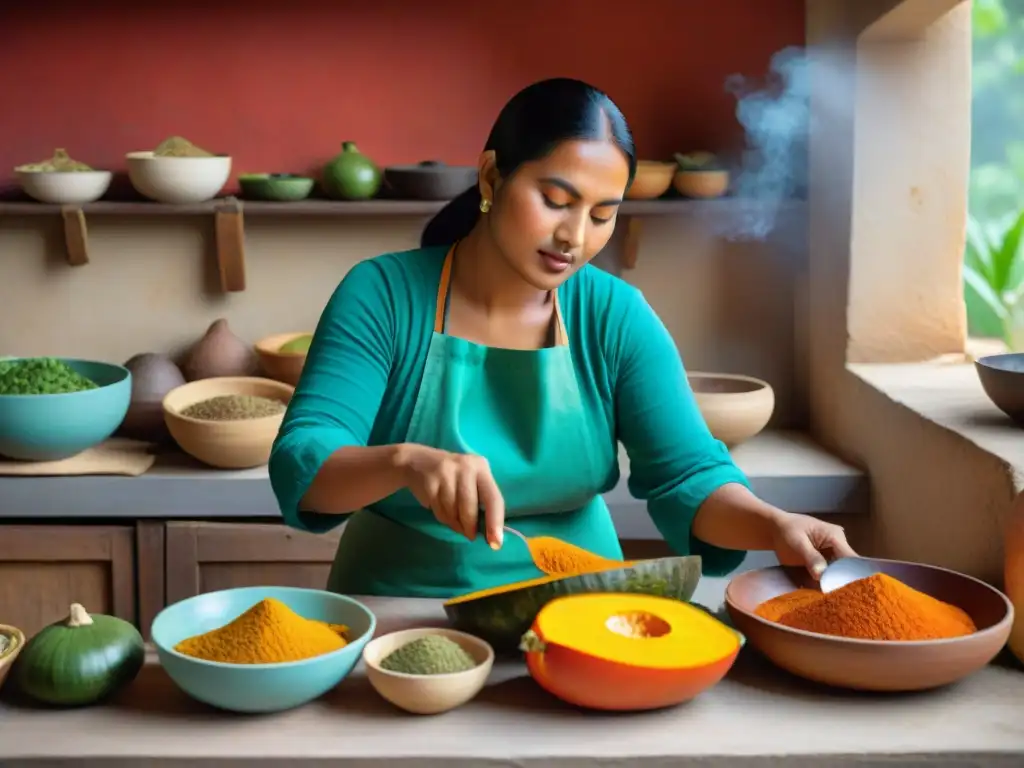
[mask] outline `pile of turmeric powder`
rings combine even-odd
[[[265,598],[226,625],[206,633],[188,638],[178,643],[174,648],[177,652],[203,660],[234,664],[256,664],[290,662],[322,655],[346,647],[348,627],[304,618],[296,613],[284,603],[274,598]]]
[[[629,567],[630,562],[607,559],[554,537],[540,536],[527,539],[527,544],[532,558],[538,569],[551,576],[564,576],[595,572],[620,567]]]
[[[885,574],[876,574],[848,584],[829,593],[808,589],[800,589],[778,596],[759,605],[754,612],[760,617],[795,629],[848,638],[887,641],[908,641],[952,638],[970,634],[978,630],[969,615],[962,610],[916,590]]]

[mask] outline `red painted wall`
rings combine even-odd
[[[40,2],[10,2],[0,14],[0,182],[9,182],[13,165],[47,158],[57,146],[95,167],[120,169],[125,151],[148,149],[171,134],[183,135],[208,150],[233,154],[235,171],[305,172],[318,167],[349,139],[383,165],[438,158],[449,163],[473,162],[501,106],[519,88],[540,78],[559,75],[583,78],[608,91],[627,114],[643,157],[663,158],[680,149],[733,147],[742,137],[724,81],[732,72],[760,76],[774,51],[804,41],[804,0],[529,0],[289,0],[285,2],[183,2],[173,11],[163,3]]]

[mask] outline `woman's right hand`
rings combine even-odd
[[[406,444],[399,453],[398,464],[403,473],[406,485],[420,504],[432,511],[438,521],[473,541],[477,535],[481,507],[485,518],[486,541],[494,549],[501,548],[505,513],[504,500],[491,473],[487,460],[479,455],[453,453],[417,444]]]

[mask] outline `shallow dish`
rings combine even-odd
[[[95,170],[91,171],[34,171],[16,167],[15,175],[23,191],[38,202],[50,204],[80,205],[96,201],[106,193],[110,186],[113,176],[110,171]]]
[[[0,636],[4,636],[8,640],[9,644],[0,654],[0,686],[1,688],[15,660],[20,653],[25,644],[26,640],[23,632],[17,628],[9,625],[4,625],[0,624]]]
[[[59,394],[23,395],[0,395],[0,455],[11,459],[27,461],[55,461],[71,457],[106,440],[119,428],[127,413],[131,398],[132,380],[130,372],[122,366],[110,363],[69,358],[56,358],[98,385],[96,389]],[[32,358],[4,358],[4,363]]]
[[[994,405],[1019,425],[1024,426],[1024,353],[1009,353],[986,356],[978,359],[974,364],[984,391]]]
[[[276,712],[297,707],[320,696],[336,686],[350,673],[376,628],[376,617],[367,607],[353,598],[320,590],[270,586],[232,589],[198,595],[167,607],[158,614],[152,625],[152,639],[162,666],[172,680],[186,693],[198,700],[219,708],[239,712]],[[224,626],[265,598],[276,598],[305,618],[347,625],[350,630],[345,648],[316,657],[293,662],[264,664],[230,664],[201,660],[176,652],[173,647],[184,639]]]
[[[257,342],[255,346],[261,368],[270,378],[293,386],[297,385],[307,356],[307,352],[280,352],[281,346],[297,338],[308,335],[312,335],[312,332],[300,331],[272,335],[264,338]]]
[[[968,612],[980,631],[968,636],[942,640],[912,641],[875,641],[835,637],[798,630],[760,618],[754,612],[762,602],[795,589],[814,586],[805,569],[778,566],[737,574],[726,589],[726,606],[734,624],[748,639],[751,645],[780,667],[796,675],[823,684],[852,689],[893,692],[931,689],[960,680],[987,665],[1005,645],[1013,623],[1013,607],[1003,594],[980,580],[939,567],[898,561],[872,559],[880,571],[916,589]]]
[[[232,168],[232,159],[228,156],[196,157],[181,157],[155,156],[152,151],[128,152],[126,159],[129,178],[136,191],[154,201],[171,204],[182,204],[204,202],[213,199],[227,183]]]
[[[774,410],[775,401],[773,388],[767,382],[753,377],[735,374],[698,372],[689,372],[688,379],[698,406],[713,436],[730,447],[738,445],[759,434],[768,423]]]
[[[165,422],[171,435],[182,450],[202,462],[215,467],[227,469],[241,469],[264,465],[268,462],[271,449],[284,417],[284,413],[258,418],[221,421],[191,418],[181,414],[182,410],[193,404],[221,395],[247,395],[276,399],[288,404],[295,389],[288,384],[260,377],[215,377],[190,382],[171,390],[162,400]]]
[[[453,709],[471,700],[485,685],[494,662],[494,650],[487,642],[472,635],[454,630],[439,628],[418,628],[394,632],[375,639],[365,646],[363,656],[367,676],[375,690],[384,698],[401,709],[418,714],[436,714]],[[398,648],[421,637],[439,634],[456,642],[477,661],[477,666],[462,672],[437,675],[414,675],[388,671],[379,666],[381,660]]]
[[[399,199],[439,200],[450,200],[478,183],[478,170],[476,166],[449,166],[437,161],[424,161],[415,165],[391,166],[384,169],[384,183],[390,194]]]
[[[261,174],[241,174],[238,179],[240,188],[245,199],[284,202],[299,201],[307,198],[312,192],[315,182],[313,178],[305,177],[284,173],[265,173]]]

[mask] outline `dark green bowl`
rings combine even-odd
[[[311,194],[314,186],[314,179],[290,174],[245,174],[238,176],[243,198],[255,200],[287,202],[303,200]]]

